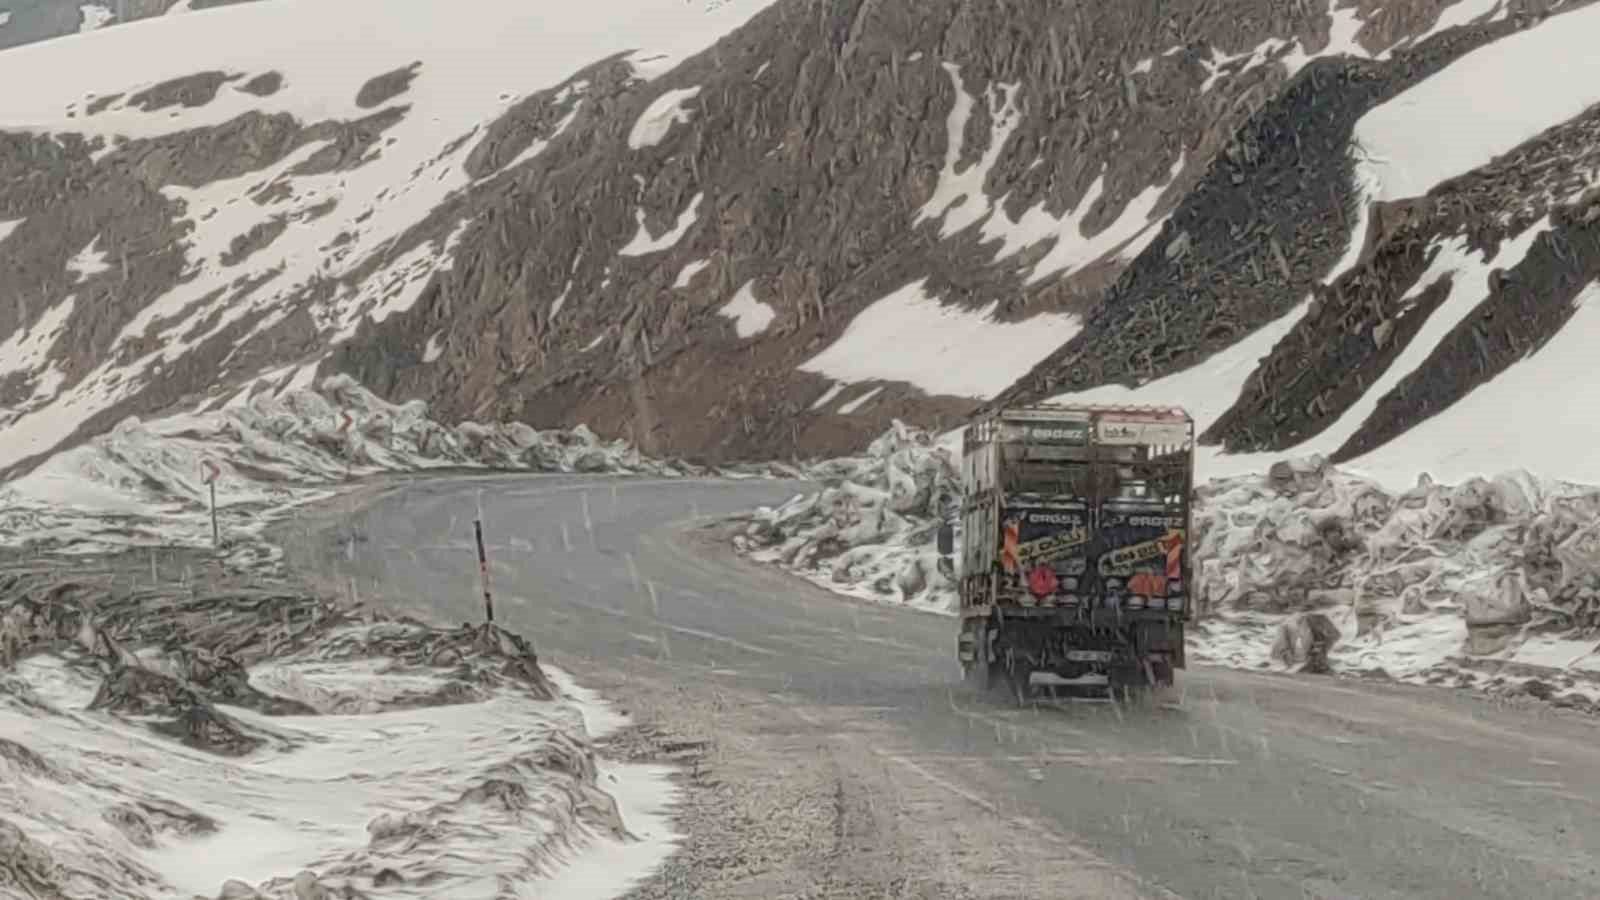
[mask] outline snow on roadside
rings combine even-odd
[[[97,4],[84,4],[79,7],[81,14],[80,33],[85,33],[101,29],[116,19],[115,13],[105,5]]]
[[[676,845],[668,767],[615,764],[597,757],[593,742],[628,722],[563,673],[546,673],[523,638],[493,626],[462,626],[453,632],[339,606],[286,578],[261,532],[297,505],[331,495],[353,475],[452,467],[674,475],[685,470],[644,458],[622,442],[602,443],[587,428],[545,432],[521,425],[439,425],[421,403],[389,404],[342,375],[309,390],[308,367],[287,367],[222,404],[145,423],[134,419],[0,487],[0,547],[23,550],[0,555],[0,879],[86,900],[210,896],[282,900],[312,896],[594,897],[618,895],[655,870]],[[211,564],[208,476],[213,471],[227,557]],[[125,552],[143,545],[179,560],[179,571],[160,572],[156,556]]]
[[[547,678],[526,641],[491,624],[446,630],[368,615],[362,618],[281,585],[226,585],[200,593],[177,581],[129,592],[39,567],[30,572],[0,571],[7,603],[0,610],[0,846],[0,884],[24,884],[43,895],[115,900],[223,895],[239,900],[345,896],[551,897],[545,878],[570,863],[592,870],[596,853],[658,859],[673,846],[658,813],[672,790],[656,768],[616,767],[598,761],[585,728],[598,701]],[[619,891],[645,873],[636,865],[604,885]],[[605,788],[622,782],[632,789],[627,806]]]
[[[824,484],[819,494],[799,495],[775,509],[763,507],[750,514],[747,527],[734,540],[735,546],[760,561],[777,564],[826,588],[872,602],[894,603],[940,613],[954,613],[956,597],[951,579],[941,574],[934,542],[937,523],[957,507],[959,490],[957,461],[926,432],[897,422],[861,456],[837,459],[811,466],[808,476]]]
[[[1244,668],[1299,669],[1308,663],[1308,635],[1315,629],[1335,637],[1327,662],[1335,672],[1540,693],[1574,705],[1600,704],[1600,635],[1600,608],[1600,489],[1537,479],[1522,470],[1445,486],[1423,475],[1411,490],[1395,491],[1312,458],[1275,463],[1267,473],[1220,478],[1198,488],[1196,506],[1196,617],[1189,638],[1193,661]],[[946,614],[956,611],[955,570],[942,571],[934,545],[937,524],[957,504],[959,452],[927,432],[897,423],[862,455],[815,465],[808,474],[823,490],[747,514],[733,543],[741,551],[847,596]]]
[[[208,464],[215,464],[217,512],[225,538],[232,543],[259,536],[267,524],[296,505],[329,496],[350,476],[450,467],[518,469],[553,472],[633,472],[670,475],[682,471],[669,464],[646,459],[622,442],[602,442],[583,425],[569,431],[539,431],[523,424],[444,426],[428,418],[421,401],[395,405],[382,400],[345,375],[324,378],[320,390],[260,391],[240,405],[143,422],[133,417],[77,448],[57,454],[23,477],[0,486],[0,547],[19,546],[92,554],[131,545],[210,546]]]

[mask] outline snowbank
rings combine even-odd
[[[424,403],[389,404],[343,375],[324,379],[320,389],[258,394],[218,410],[176,415],[147,423],[133,418],[78,448],[58,454],[24,477],[0,487],[0,547],[23,545],[72,552],[98,552],[127,545],[210,546],[208,466],[215,466],[218,518],[225,539],[234,543],[260,534],[266,525],[295,505],[329,496],[350,477],[389,472],[461,467],[558,472],[680,474],[688,468],[646,459],[623,442],[603,442],[583,425],[569,431],[540,431],[521,424],[444,426],[428,418]]]
[[[1445,486],[1423,474],[1413,489],[1396,492],[1312,458],[1274,464],[1267,474],[1219,479],[1198,488],[1196,512],[1196,618],[1190,641],[1193,660],[1246,668],[1295,669],[1325,665],[1333,672],[1528,690],[1585,706],[1600,693],[1600,488],[1539,480],[1522,470]],[[757,560],[775,563],[841,594],[949,614],[956,610],[954,571],[941,572],[934,543],[938,520],[956,503],[958,458],[930,434],[898,423],[861,457],[836,460],[813,468],[824,490],[749,514],[734,544]]]
[[[26,550],[0,557],[0,894],[17,885],[29,896],[140,898],[470,897],[612,896],[654,871],[675,844],[668,809],[675,795],[662,768],[614,765],[595,756],[593,722],[612,730],[626,721],[565,678],[548,676],[525,639],[491,625],[445,630],[346,609],[306,593],[277,565],[282,553],[261,539],[266,525],[299,504],[332,495],[354,475],[452,468],[675,475],[690,469],[643,458],[623,442],[602,443],[588,428],[542,432],[524,425],[438,424],[421,403],[389,404],[340,375],[311,391],[304,371],[279,391],[243,392],[225,405],[147,422],[131,420],[0,488],[0,546]],[[212,478],[226,556],[210,555]]]
[[[938,612],[954,612],[956,597],[950,576],[940,571],[934,536],[941,517],[954,512],[959,496],[959,475],[954,456],[927,432],[895,422],[891,430],[872,443],[864,456],[832,460],[811,466],[806,475],[825,485],[819,494],[798,496],[776,509],[762,507],[749,515],[747,528],[735,540],[736,546],[761,561],[779,564],[829,589],[872,601],[898,603]]]
[[[97,898],[173,897],[300,898],[315,896],[541,897],[541,879],[588,849],[659,843],[670,835],[655,821],[650,834],[634,833],[616,799],[598,786],[600,765],[585,733],[583,704],[546,676],[526,641],[493,625],[441,630],[406,621],[362,619],[281,585],[222,585],[200,594],[179,583],[121,592],[95,578],[62,581],[41,564],[34,571],[0,573],[0,806],[0,886],[20,886],[28,895]]]

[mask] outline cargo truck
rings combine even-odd
[[[1038,405],[997,410],[975,420],[964,430],[959,548],[950,522],[939,529],[939,551],[946,556],[959,549],[960,628],[956,647],[966,681],[981,691],[1004,686],[1022,699],[1045,685],[1124,695],[1141,688],[1173,684],[1176,669],[1185,668],[1184,635],[1193,583],[1190,545],[1194,450],[1194,420],[1180,407]]]

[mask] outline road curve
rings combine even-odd
[[[1016,823],[1015,840],[1032,845],[1046,835],[1083,862],[1125,874],[1116,890],[1047,883],[1018,871],[1019,896],[1178,896],[1196,898],[1600,898],[1600,747],[1593,720],[1536,707],[1512,708],[1443,690],[1193,668],[1181,674],[1178,701],[1166,708],[1127,711],[1102,704],[1016,710],[979,702],[958,688],[952,619],[849,601],[737,558],[690,527],[719,515],[781,501],[805,487],[797,483],[542,476],[423,480],[380,494],[341,526],[291,549],[291,559],[370,596],[460,622],[483,617],[471,523],[482,511],[498,620],[533,636],[543,659],[580,671],[641,660],[688,697],[719,678],[753,695],[781,698],[808,719],[838,730],[870,720],[871,748],[885,772],[909,773],[972,809]]]

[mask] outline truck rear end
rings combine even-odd
[[[968,681],[984,688],[1002,679],[1024,694],[1039,684],[1104,690],[1173,683],[1175,669],[1184,668],[1184,626],[1189,614],[1191,509],[1194,442],[1193,419],[1182,409],[1155,407],[1037,406],[997,411],[971,423],[964,434],[959,656]]]

